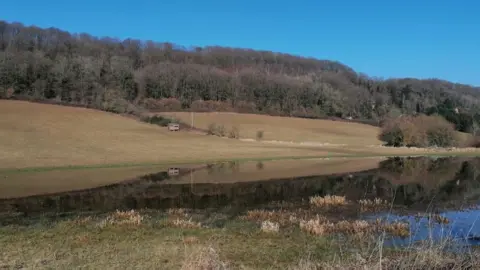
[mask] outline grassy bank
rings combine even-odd
[[[320,221],[318,216],[307,217],[304,213],[253,211],[236,218],[220,212],[201,214],[182,209],[172,209],[166,212],[144,211],[120,212],[64,217],[21,218],[17,217],[4,218],[0,233],[1,248],[0,267],[8,269],[70,269],[74,268],[103,269],[123,268],[128,269],[295,269],[303,270],[308,269],[459,269],[480,263],[476,252],[456,254],[444,252],[447,241],[439,244],[427,243],[405,249],[388,249],[382,247],[383,234],[372,234],[370,229],[375,228],[360,221]],[[317,200],[316,207],[329,207],[335,200]],[[328,232],[333,228],[344,236],[340,238]],[[331,228],[323,230],[322,225]]]
[[[277,267],[286,265],[305,254],[309,254],[319,260],[328,255],[328,243],[327,239],[310,236],[295,232],[284,235],[263,233],[254,226],[246,222],[228,222],[220,228],[202,228],[185,220],[175,226],[174,219],[169,220],[163,217],[149,218],[142,216],[130,215],[124,219],[118,218],[109,223],[105,217],[93,218],[81,218],[63,221],[52,224],[47,223],[25,226],[15,226],[1,227],[0,232],[2,247],[1,266],[8,268],[42,268],[69,269],[81,267],[110,269],[115,268],[134,269],[179,269],[184,265],[194,263],[189,269],[219,269],[217,268],[196,268],[194,264],[210,263],[218,265],[223,261],[230,261],[235,267],[245,266],[251,269],[264,269],[273,265]],[[199,254],[201,258],[196,258],[197,252],[207,251],[207,254]],[[214,250],[212,255],[210,248]]]

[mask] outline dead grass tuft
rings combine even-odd
[[[387,204],[388,202],[379,198],[375,198],[374,200],[367,199],[359,200],[361,211],[369,211],[382,209],[387,206]]]
[[[189,216],[187,210],[183,208],[168,208],[166,212],[169,219],[173,220],[174,219],[185,219]]]
[[[261,225],[261,231],[267,233],[278,233],[280,229],[280,227],[278,223],[269,221],[263,221]]]
[[[435,214],[431,213],[425,214],[419,213],[414,216],[416,221],[418,222],[423,218],[425,218],[429,220],[429,221],[433,221],[439,224],[449,224],[450,222],[450,220],[446,217],[443,216],[439,214]],[[430,223],[429,226],[430,226],[434,225]]]
[[[372,232],[375,228],[373,224],[363,220],[348,221],[344,220],[337,223],[334,227],[334,231],[337,232],[348,234],[355,234]]]
[[[317,216],[317,218],[308,220],[308,221],[303,220],[299,222],[300,229],[310,234],[317,235],[325,235],[333,225],[332,223],[327,222],[327,220],[323,217]]]
[[[105,219],[101,222],[100,226],[103,227],[110,225],[111,226],[122,226],[126,225],[131,226],[140,226],[144,220],[144,216],[143,216],[138,212],[134,210],[126,211],[121,211],[117,210],[111,214]]]
[[[181,270],[224,270],[229,269],[226,263],[220,260],[220,258],[216,250],[210,247],[208,248],[204,248],[192,253],[188,257],[187,255],[181,267]]]
[[[382,226],[380,227],[382,228],[388,233],[395,236],[404,237],[408,237],[410,234],[410,227],[408,223],[398,222],[392,222],[394,223],[385,224]]]
[[[167,214],[172,215],[185,215],[187,211],[185,210],[187,209],[181,208],[170,208],[166,210]]]
[[[369,222],[365,220],[359,220],[349,221],[345,220],[334,223],[330,222],[324,217],[317,216],[317,218],[308,220],[301,220],[299,224],[301,230],[314,235],[322,235],[338,233],[353,235],[362,235],[381,232],[385,231],[391,235],[405,237],[410,234],[409,224],[399,222],[387,223],[377,220],[374,222]]]
[[[299,220],[298,213],[288,211],[280,210],[269,211],[265,210],[251,210],[247,211],[246,215],[242,216],[241,219],[255,222],[262,221],[270,221],[278,223],[282,225],[293,224],[298,223]]]
[[[202,228],[202,227],[201,223],[192,221],[193,220],[180,219],[178,218],[174,220],[169,222],[168,224],[171,226],[179,228],[187,229],[191,229]]]
[[[440,215],[438,214],[434,214],[433,216],[432,214],[432,218],[439,224],[449,224],[450,222],[448,218]]]
[[[268,203],[267,206],[279,208],[293,208],[297,206],[297,204],[296,202],[284,201],[272,201]]]
[[[327,206],[339,206],[346,205],[347,203],[345,196],[327,195],[323,197],[319,196],[316,196],[310,197],[310,204],[318,207]]]

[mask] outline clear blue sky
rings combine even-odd
[[[94,35],[171,42],[186,46],[193,45],[217,45],[270,50],[339,61],[369,75],[387,78],[398,77],[438,78],[480,86],[480,0],[474,0],[406,0],[402,1],[384,0],[328,0],[299,0],[295,1],[275,0],[196,0],[172,1],[160,0],[155,1],[137,0],[90,0],[80,1],[50,0],[44,1],[25,0],[21,1],[5,1],[0,6],[0,19],[45,27],[52,26],[73,32],[85,32]]]

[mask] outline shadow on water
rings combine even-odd
[[[363,199],[382,199],[390,203],[388,212],[364,213],[357,210],[334,213],[343,218],[373,218],[384,217],[408,220],[414,233],[409,239],[390,239],[392,245],[402,245],[430,237],[437,238],[447,235],[468,239],[469,244],[480,244],[480,225],[477,225],[480,212],[471,208],[477,205],[480,195],[480,158],[439,158],[415,157],[413,158],[393,158],[375,161],[368,166],[353,167],[345,170],[336,170],[333,163],[320,168],[318,163],[294,161],[298,164],[289,168],[288,163],[260,162],[208,164],[197,168],[175,168],[135,178],[121,183],[85,190],[7,199],[0,200],[0,212],[5,213],[15,212],[30,217],[38,214],[51,213],[107,212],[116,210],[186,208],[226,212],[233,216],[243,213],[249,209],[271,209],[277,207],[275,202],[287,203],[295,208],[308,207],[308,197],[316,195],[333,195],[345,196],[348,201],[357,202]],[[440,214],[449,220],[448,224],[425,225],[427,218],[419,218],[416,213],[427,213]],[[359,160],[351,164],[358,164]]]

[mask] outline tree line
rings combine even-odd
[[[480,88],[436,79],[421,80],[412,78],[394,79],[375,78],[359,73],[339,62],[302,57],[281,53],[213,46],[186,48],[175,44],[131,39],[100,38],[85,34],[73,34],[54,28],[43,29],[38,27],[0,21],[0,96],[5,97],[13,96],[37,100],[48,100],[118,112],[132,112],[140,108],[159,111],[173,110],[216,111],[231,111],[316,118],[337,117],[358,119],[378,123],[387,118],[405,114],[440,114],[455,125],[457,130],[472,132],[476,131],[480,118]]]

